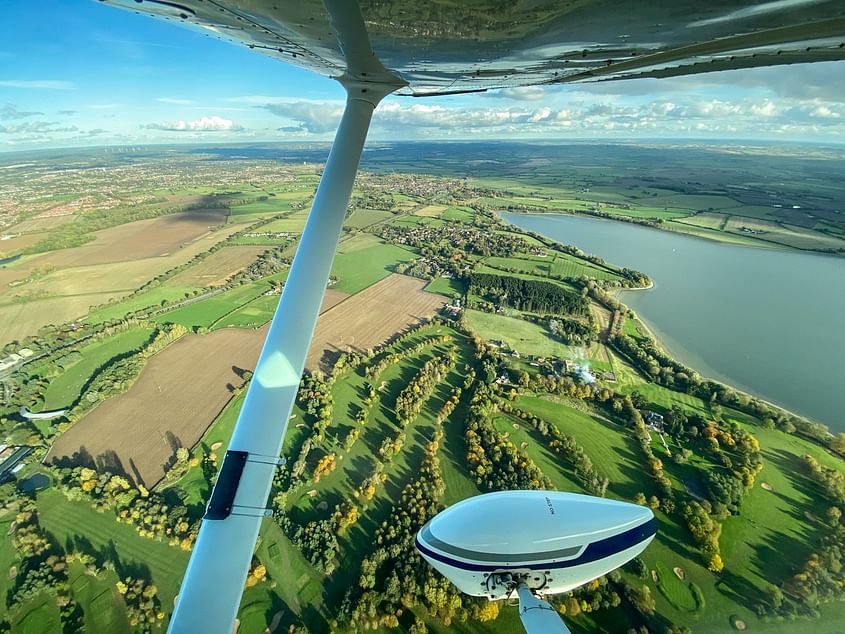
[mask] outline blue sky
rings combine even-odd
[[[330,139],[342,109],[343,90],[333,81],[184,28],[102,5],[92,0],[4,0],[0,28],[0,151],[83,145],[194,142],[306,141]],[[845,77],[845,61],[819,64],[721,73],[665,80],[641,80],[561,87],[512,89],[482,94],[431,99],[389,98],[378,108],[370,139],[554,138],[719,138],[845,142],[845,82],[832,79]]]

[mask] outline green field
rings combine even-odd
[[[441,277],[437,277],[426,285],[425,290],[429,292],[438,293],[452,298],[461,297],[465,291],[465,285],[459,280],[453,277],[447,278]]]
[[[41,593],[24,603],[15,615],[12,624],[13,631],[22,634],[42,634],[46,632],[61,632],[61,626],[59,609],[51,596],[45,593]]]
[[[179,323],[189,328],[202,327],[210,328],[214,323],[265,293],[269,290],[270,286],[260,283],[251,283],[242,285],[200,301],[165,313],[155,318],[159,323]]]
[[[307,192],[294,192],[287,194],[277,194],[265,200],[257,200],[253,202],[242,205],[233,205],[230,209],[231,216],[241,216],[248,215],[255,216],[259,215],[270,216],[292,210],[290,203],[296,201],[306,201],[313,193],[309,191]]]
[[[279,303],[279,295],[274,293],[270,295],[262,295],[251,301],[225,316],[213,325],[216,328],[235,327],[257,327],[262,325],[271,319]]]
[[[261,231],[276,232],[286,232],[301,233],[304,228],[308,215],[308,209],[291,213],[283,218],[275,220],[261,227]]]
[[[363,228],[373,224],[390,218],[394,215],[390,211],[369,209],[356,209],[349,218],[345,221],[344,226],[354,228]]]
[[[62,369],[63,371],[51,380],[45,395],[44,409],[48,410],[65,408],[74,403],[79,396],[84,385],[96,370],[114,357],[139,349],[147,342],[153,332],[153,328],[134,328],[115,335],[104,340],[82,347],[79,351],[83,356],[80,360]]]
[[[397,263],[410,261],[416,257],[415,253],[406,248],[385,243],[380,243],[375,246],[343,252],[339,252],[335,258],[331,274],[339,280],[332,288],[339,291],[354,294],[386,277],[393,272],[393,268]]]
[[[10,539],[6,538],[0,540],[0,571],[9,571],[13,566],[17,566],[20,562],[19,556]],[[10,534],[10,529],[11,525],[15,519],[15,514],[7,513],[0,516],[0,535],[6,536]],[[0,597],[5,597],[13,585],[8,573],[0,574]]]
[[[127,617],[125,604],[115,585],[119,578],[114,571],[106,571],[96,576],[90,574],[80,562],[73,562],[69,567],[69,580],[74,598],[82,607],[84,614],[86,631],[96,634],[107,634],[118,631],[128,631],[130,626]]]
[[[474,216],[474,212],[468,209],[459,207],[448,207],[440,216],[443,220],[454,221],[469,224],[473,223]]]
[[[172,302],[185,299],[186,295],[190,296],[195,291],[201,290],[195,287],[179,287],[159,286],[124,300],[92,310],[84,321],[92,323],[100,323],[115,319],[119,319],[130,313],[140,310],[160,307],[163,302]]]
[[[546,357],[553,356],[568,359],[571,355],[569,346],[552,339],[541,326],[521,319],[500,314],[487,313],[471,309],[467,309],[464,313],[468,327],[483,339],[490,340],[500,340],[524,355],[531,355],[539,357]]]
[[[564,433],[573,437],[584,449],[599,472],[610,479],[609,492],[615,497],[622,499],[632,499],[641,486],[639,474],[641,467],[637,453],[639,449],[624,427],[608,419],[606,415],[591,409],[578,401],[569,402],[555,397],[521,396],[516,401],[516,406],[532,413],[546,421],[553,423]]]
[[[98,512],[86,501],[71,502],[58,491],[48,489],[38,494],[38,508],[40,523],[65,548],[76,548],[112,562],[119,573],[151,578],[159,589],[158,594],[163,606],[171,606],[176,595],[183,571],[187,564],[189,554],[179,549],[157,541],[139,536],[133,526],[118,523],[114,514],[110,512]]]
[[[497,257],[493,256],[482,259],[485,265],[501,269],[513,269],[519,272],[539,276],[572,277],[576,278],[583,276],[599,279],[610,280],[622,280],[621,276],[603,267],[595,265],[585,260],[566,254],[550,252],[548,257],[531,256],[527,255],[510,257]]]

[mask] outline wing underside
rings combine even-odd
[[[391,83],[398,79],[408,84],[396,94],[425,96],[529,85],[687,75],[719,70],[845,59],[845,5],[839,0],[778,0],[750,5],[747,1],[638,0],[622,3],[615,0],[475,0],[471,2],[442,2],[431,0],[362,0],[358,3],[372,48],[361,55],[341,48],[336,30],[321,0],[103,0],[107,3],[198,28],[209,36],[229,40],[263,54],[331,77]]]

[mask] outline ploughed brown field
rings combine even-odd
[[[172,214],[150,219],[132,222],[95,232],[95,240],[82,246],[59,250],[38,255],[17,266],[0,269],[0,293],[11,281],[26,278],[35,268],[61,270],[76,267],[132,261],[169,255],[184,245],[207,233],[210,226],[224,224],[229,210],[221,209],[206,209]]]
[[[33,245],[48,235],[45,233],[32,233],[34,234],[20,235],[7,239],[0,239],[0,256]]]
[[[378,346],[397,332],[425,318],[432,316],[446,301],[440,296],[423,291],[426,281],[398,274],[393,274],[362,291],[332,307],[320,316],[306,363],[307,370],[324,369],[333,356],[349,348],[361,351]]]
[[[253,370],[266,333],[267,327],[257,330],[225,329],[202,336],[188,334],[149,360],[136,383],[125,393],[106,401],[60,436],[49,453],[48,460],[78,465],[83,464],[118,473],[123,473],[150,488],[161,480],[178,447],[194,445],[233,396],[234,389],[243,384],[242,374],[244,370]]]
[[[221,285],[229,278],[242,270],[257,259],[258,255],[268,250],[270,246],[228,246],[213,253],[197,264],[179,273],[167,281],[168,286],[191,286],[208,287]]]

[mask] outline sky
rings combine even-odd
[[[331,140],[342,111],[344,93],[337,82],[184,28],[88,0],[0,0],[0,152],[58,147],[122,144]],[[649,79],[552,87],[515,88],[470,95],[432,98],[389,97],[378,107],[369,136],[372,140],[545,139],[720,139],[844,143],[845,131],[845,61],[726,72],[671,79]]]

